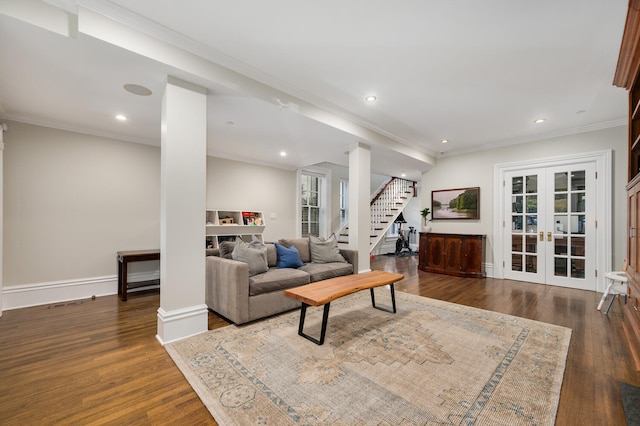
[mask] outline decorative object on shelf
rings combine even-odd
[[[470,188],[464,188],[441,190],[436,190],[432,191],[432,205],[433,211],[432,220],[450,220],[479,219],[479,205],[480,197],[479,195],[480,187],[472,187]]]
[[[428,217],[431,213],[430,208],[426,207],[420,211],[420,214],[423,219],[423,231],[426,232],[430,231],[431,227],[427,224],[430,222],[430,218],[429,220]]]

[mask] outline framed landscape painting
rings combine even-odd
[[[439,220],[479,219],[479,187],[472,187],[470,188],[465,188],[441,190],[436,190],[432,191],[432,220]]]

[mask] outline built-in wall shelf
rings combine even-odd
[[[254,237],[262,241],[262,237],[265,227],[264,214],[260,211],[220,210],[206,210],[206,223],[205,227],[206,243],[207,248],[218,248],[221,241],[234,240],[236,236],[241,236],[243,240],[250,241]]]

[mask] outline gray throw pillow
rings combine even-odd
[[[311,261],[313,263],[327,263],[340,262],[345,263],[347,262],[340,252],[337,244],[337,240],[334,233],[327,240],[309,235],[309,245]]]
[[[235,247],[232,253],[232,259],[238,261],[244,262],[248,264],[249,274],[251,276],[266,272],[268,270],[267,257],[267,250],[263,243],[258,244],[255,242],[247,243],[240,238],[236,238]]]
[[[219,245],[220,257],[223,258],[228,259],[232,259],[232,253],[235,247],[235,242],[231,241],[222,241]]]

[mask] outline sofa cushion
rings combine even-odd
[[[292,245],[294,245],[298,251],[302,262],[306,263],[311,261],[309,249],[309,238],[301,238],[299,239],[281,239],[277,242],[282,245],[288,248]]]
[[[282,245],[276,243],[275,247],[277,254],[277,268],[297,268],[305,265],[305,263],[301,261],[299,253],[294,245],[288,248]]]
[[[312,263],[308,263],[304,266],[298,269],[307,273],[310,275],[310,281],[314,282],[337,277],[352,274],[353,272],[353,265],[349,263],[339,262],[335,262],[333,263],[326,263],[322,264]]]
[[[222,241],[219,245],[220,257],[227,259],[232,259],[232,253],[235,247],[235,242],[231,241]]]
[[[337,244],[337,240],[334,233],[327,239],[320,238],[312,236],[309,236],[309,246],[311,261],[313,263],[326,263],[341,262],[345,263],[347,262],[341,254]]]
[[[273,267],[277,266],[278,257],[277,254],[275,246],[273,243],[265,243],[265,246],[267,250],[267,261],[268,267]]]
[[[248,243],[239,238],[236,238],[235,247],[232,253],[232,260],[241,261],[248,264],[249,276],[260,274],[268,270],[267,257],[267,250],[264,244],[258,244],[254,241]]]
[[[282,291],[291,288],[307,284],[311,281],[309,274],[298,269],[286,268],[270,268],[267,272],[249,277],[249,295],[251,296],[278,291]]]

